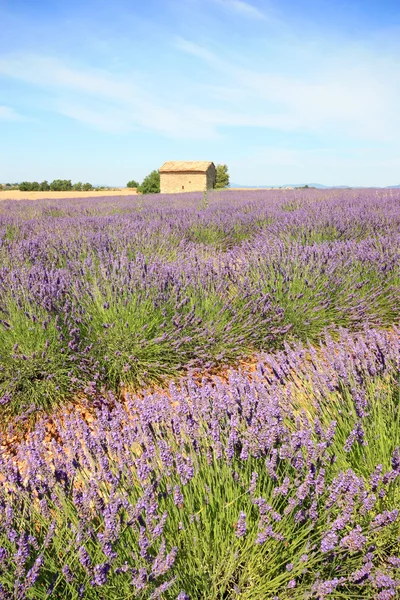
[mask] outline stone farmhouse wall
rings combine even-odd
[[[206,189],[211,189],[214,187],[215,175],[215,168],[211,167],[205,172],[160,172],[160,189],[161,193],[175,193],[197,191],[202,191]]]

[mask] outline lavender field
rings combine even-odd
[[[400,595],[400,190],[345,190],[231,191],[209,193],[74,200],[0,203],[0,588],[0,599],[150,599],[179,600],[394,599]]]

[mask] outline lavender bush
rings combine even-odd
[[[336,340],[327,334],[319,346],[297,342],[274,354],[260,355],[253,371],[230,370],[228,378],[199,381],[189,377],[169,386],[169,392],[131,396],[123,404],[110,393],[101,398],[92,420],[65,408],[63,414],[39,421],[25,440],[3,451],[0,466],[0,598],[119,599],[281,599],[395,599],[400,591],[400,499],[399,328],[386,332],[365,328],[361,333],[339,332]]]
[[[0,458],[0,599],[183,600],[395,599],[400,594],[400,433],[399,256],[400,192],[310,190],[283,192],[223,192],[169,196],[7,203],[0,204]],[[210,377],[209,371],[251,356],[252,363]],[[145,385],[164,382],[171,379],[165,392],[142,391]]]
[[[93,392],[104,395],[110,389],[116,394],[185,374],[230,364],[255,352],[282,348],[285,340],[318,341],[327,327],[333,332],[342,326],[355,331],[364,324],[385,328],[399,321],[399,255],[400,191],[345,191],[295,190],[291,191],[213,192],[205,202],[202,194],[164,195],[80,200],[0,203],[0,411],[3,423],[14,414],[22,421],[31,420],[61,401]]]

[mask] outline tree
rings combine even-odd
[[[92,184],[88,183],[84,183],[82,186],[82,190],[85,191],[89,191],[93,189],[93,188]]]
[[[40,190],[43,191],[49,191],[50,189],[50,187],[47,181],[48,180],[44,180],[44,181],[40,183]]]
[[[40,191],[40,184],[37,182],[35,181],[31,183],[31,190],[34,191]]]
[[[214,187],[217,189],[221,189],[224,188],[229,187],[230,181],[227,165],[221,165],[221,164],[216,166],[216,178]]]
[[[53,191],[68,191],[72,190],[72,185],[71,180],[57,180],[51,181],[50,188]]]
[[[18,187],[20,191],[30,191],[32,190],[32,186],[31,182],[23,181],[25,182],[21,182]]]
[[[128,182],[126,186],[128,188],[137,188],[139,187],[139,183],[134,180],[132,180]]]
[[[81,191],[82,189],[82,182],[78,182],[73,185],[73,190],[76,191]]]
[[[160,193],[160,175],[158,170],[153,170],[150,174],[145,177],[142,183],[138,189],[142,194],[155,193]]]

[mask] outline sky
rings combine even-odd
[[[0,0],[0,183],[61,178],[121,187],[131,179],[139,180],[168,160],[207,160],[228,165],[232,183],[250,186],[316,182],[327,185],[383,186],[400,184],[400,0],[73,0]]]

